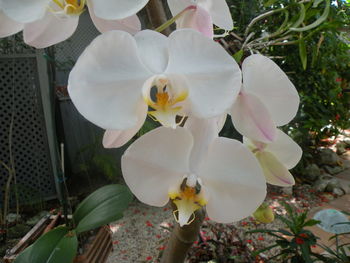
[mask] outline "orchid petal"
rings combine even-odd
[[[45,48],[61,42],[69,38],[75,31],[78,25],[79,17],[77,16],[71,16],[63,18],[58,17],[48,10],[43,18],[34,22],[25,24],[23,32],[24,42],[27,44],[36,48]]]
[[[302,156],[302,150],[300,146],[291,139],[288,135],[281,131],[282,130],[277,129],[277,136],[275,141],[271,143],[266,145],[265,151],[270,152],[288,169],[291,169],[297,165],[300,160]]]
[[[285,73],[270,59],[261,55],[256,54],[250,56],[244,60],[242,67],[243,76],[244,90],[257,96],[262,101],[269,111],[276,125],[281,126],[290,122],[296,115],[300,101],[299,96],[294,86]]]
[[[233,28],[233,22],[230,10],[226,2],[226,0],[207,0],[208,9],[211,16],[214,24],[219,27],[228,30],[232,30]]]
[[[138,139],[127,149],[122,158],[122,169],[124,178],[127,185],[139,200],[149,205],[158,206],[163,206],[168,202],[169,198],[168,194],[170,189],[179,188],[184,175],[188,172],[188,162],[190,153],[193,143],[193,139],[190,133],[185,128],[169,129],[171,128],[160,127],[144,135]]]
[[[168,64],[168,41],[167,37],[160,33],[154,31],[148,30],[143,30],[135,35],[135,39],[137,43],[139,55],[142,61],[147,68],[152,72],[156,74],[159,74],[164,72]]]
[[[90,0],[94,7],[94,12],[97,17],[108,20],[123,19],[135,15],[139,11],[147,4],[149,0],[94,0]]]
[[[91,43],[80,57],[70,74],[68,89],[73,102],[81,114],[90,121],[105,129],[124,130],[134,128],[139,119],[138,114],[138,110],[140,105],[145,103],[142,97],[142,88],[147,79],[151,78],[151,73],[144,67],[138,56],[136,41],[130,34],[122,31],[111,31],[102,34]]]
[[[141,30],[141,23],[137,15],[133,15],[125,18],[124,19],[110,20],[102,19],[98,17],[95,15],[93,9],[92,4],[89,0],[88,3],[90,14],[90,16],[96,28],[102,33],[107,32],[113,30],[120,30],[128,32],[131,34],[135,34]]]
[[[259,161],[262,168],[263,169],[266,180],[269,184],[285,187],[294,186],[295,182],[294,178],[288,170],[273,154],[269,152],[264,151],[262,152],[258,152],[257,151],[256,156]]]
[[[46,10],[50,0],[2,0],[1,4],[3,11],[7,16],[16,21],[22,23],[29,23],[35,21],[44,17]]]
[[[174,16],[178,14],[188,6],[198,4],[196,5],[204,9],[209,13],[214,24],[223,29],[230,30],[233,28],[233,23],[230,11],[228,6],[225,0],[207,0],[194,2],[190,0],[167,0],[168,4],[172,14]]]
[[[241,72],[238,65],[219,44],[209,39],[196,31],[187,29],[174,31],[169,37],[169,64],[165,74],[172,76],[180,75],[184,77],[190,90],[188,98],[191,104],[191,114],[199,118],[208,118],[220,115],[227,111],[238,94],[241,86]]]
[[[138,121],[135,127],[125,130],[108,130],[104,133],[103,142],[103,146],[106,148],[118,148],[122,146],[128,142],[140,129],[143,125],[147,116],[147,110],[148,108],[146,104],[142,104],[139,110],[138,115]]]
[[[276,136],[276,127],[267,108],[266,107],[257,96],[242,91],[237,98],[233,105],[231,113],[233,123],[237,131],[243,135],[249,138],[257,141],[266,142],[270,142],[274,140]]]
[[[209,148],[211,144],[218,136],[219,131],[222,121],[223,117],[221,116],[209,119],[201,119],[190,116],[186,123],[184,127],[190,131],[194,139],[194,144],[193,148],[191,152],[190,161],[190,171],[193,173],[197,173],[202,161],[203,161],[207,154]]]
[[[171,12],[173,16],[174,16],[178,14],[182,11],[189,6],[194,5],[194,3],[190,0],[167,0],[168,5]]]
[[[189,10],[184,13],[177,21],[177,27],[178,29],[183,28],[191,28],[196,30],[206,36],[212,39],[214,34],[213,29],[213,24],[212,19],[210,15],[207,10],[204,9],[199,6],[198,5],[196,9]]]
[[[209,217],[213,220],[220,223],[228,223],[242,219],[252,214],[264,200],[266,193],[266,182],[259,164],[253,154],[242,144],[235,140],[220,137],[215,139],[210,148],[207,157],[203,162],[199,175],[203,182],[209,192],[210,197],[206,206]]]
[[[11,35],[15,34],[19,32],[23,29],[23,24],[15,21],[10,18],[0,10],[0,38],[7,37]]]

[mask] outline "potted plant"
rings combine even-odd
[[[50,219],[44,218],[18,243],[16,252],[13,248],[5,258],[5,262],[26,263],[32,262],[39,263],[70,262],[81,263],[104,262],[112,248],[110,231],[106,224],[119,219],[123,216],[123,212],[128,206],[132,199],[132,194],[126,186],[113,184],[105,186],[97,190],[91,194],[81,202],[67,223],[60,223],[61,216],[60,215]],[[47,225],[51,225],[53,229],[45,233],[44,231]],[[78,248],[83,252],[78,255]],[[15,253],[11,255],[11,251]]]

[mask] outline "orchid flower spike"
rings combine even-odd
[[[107,130],[104,137],[104,146],[108,148],[120,147],[133,137],[142,126],[148,114],[165,126],[174,128],[179,124],[176,120],[176,116],[195,116],[201,118],[208,118],[220,115],[230,108],[239,91],[241,83],[241,73],[238,65],[226,52],[220,45],[197,32],[189,29],[174,31],[168,38],[157,32],[147,30],[139,32],[134,37],[123,31],[113,31],[105,33],[95,39],[80,57],[70,74],[68,88],[71,99],[81,114],[90,121]]]
[[[214,37],[213,36],[213,24],[219,27],[228,31],[233,30],[233,23],[230,10],[225,0],[168,0],[168,4],[172,14],[174,16],[189,6],[196,5],[196,9],[188,10],[183,16],[177,20],[177,28],[191,28],[195,29],[210,38]]]
[[[290,122],[295,116],[297,112],[299,104],[299,96],[294,86],[285,73],[270,59],[261,55],[256,54],[250,56],[244,60],[242,67],[243,85],[238,97],[231,110],[232,121],[236,129],[244,136],[256,141],[267,143],[274,141],[277,135],[276,126],[281,126]]]
[[[44,48],[56,44],[69,38],[75,31],[78,25],[79,17],[85,10],[88,5],[91,18],[98,30],[102,33],[111,30],[123,30],[132,33],[138,32],[141,28],[141,24],[136,14],[136,12],[144,6],[148,0],[139,1],[119,0],[48,0],[0,0],[0,37],[5,37],[23,30],[24,42],[37,48]],[[111,12],[115,15],[112,19]]]
[[[178,127],[174,129],[163,127],[155,129],[139,138],[127,149],[122,158],[122,170],[126,183],[138,199],[146,204],[159,207],[163,206],[171,199],[178,209],[174,213],[178,223],[182,226],[189,224],[194,220],[194,212],[205,206],[209,217],[216,222],[227,223],[239,220],[252,214],[264,200],[266,193],[266,182],[258,163],[251,152],[242,144],[235,140],[217,136],[219,122],[214,119],[201,121],[197,119],[186,128]]]
[[[277,133],[276,140],[271,143],[266,143],[254,141],[244,137],[244,143],[250,148],[257,158],[264,172],[266,180],[269,184],[285,187],[291,186],[295,184],[294,179],[292,175],[288,170],[296,166],[300,160],[302,156],[302,150],[300,146],[296,143],[286,134],[280,130],[276,129]]]

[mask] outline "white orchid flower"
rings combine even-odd
[[[168,0],[168,4],[172,14],[174,16],[189,6],[193,5],[196,6],[196,9],[190,10],[185,13],[182,17],[177,20],[177,28],[193,28],[207,36],[211,38],[213,37],[213,24],[228,31],[233,29],[233,23],[230,10],[225,0]]]
[[[176,116],[195,116],[201,118],[208,118],[220,115],[230,108],[239,91],[241,83],[241,73],[238,65],[219,44],[207,38],[194,30],[184,29],[173,32],[168,38],[157,32],[147,30],[139,32],[134,37],[123,31],[114,31],[105,33],[95,39],[80,57],[70,74],[68,89],[73,102],[81,114],[90,121],[105,129],[112,130],[106,132],[104,140],[104,147],[119,147],[133,137],[143,124],[148,114],[159,121],[164,126],[175,128],[179,124],[176,120]]]
[[[135,9],[128,5],[124,7],[120,4],[120,8],[116,8],[115,3],[123,2],[125,1],[70,0],[0,0],[0,8],[3,12],[0,12],[0,21],[5,20],[8,22],[0,25],[0,37],[5,37],[18,32],[23,29],[24,42],[37,48],[44,48],[56,44],[69,38],[75,31],[78,25],[79,17],[85,10],[87,5],[89,7],[90,15],[97,29],[101,32],[105,32],[111,30],[124,30],[131,33],[135,33],[141,30],[141,23],[137,16],[133,12],[130,16],[117,20],[107,20],[94,14],[98,10],[106,9],[108,13],[112,11],[121,16],[128,14]],[[106,2],[102,9],[101,3]],[[9,19],[14,21],[9,23]]]
[[[17,22],[10,18],[5,14],[3,12],[0,5],[0,38],[3,37],[7,37],[17,33],[23,30],[24,25],[21,23]],[[1,1],[0,3],[1,5]]]
[[[243,135],[253,140],[268,143],[276,140],[276,126],[281,126],[286,124],[294,118],[297,112],[299,104],[299,96],[294,86],[285,73],[270,59],[261,55],[256,54],[250,56],[244,60],[242,67],[243,85],[240,93],[232,108],[231,113],[233,123],[236,129]]]
[[[201,122],[197,119],[188,125],[188,129],[180,127],[173,129],[162,127],[156,129],[144,135],[138,139],[127,149],[122,158],[122,172],[128,186],[139,200],[149,205],[159,207],[163,206],[171,199],[177,207],[175,213],[176,219],[181,226],[189,224],[193,221],[195,211],[205,206],[209,217],[216,222],[227,223],[239,220],[252,214],[264,200],[266,193],[266,182],[256,158],[245,146],[238,141],[217,136],[218,128],[218,123],[216,119]]]
[[[277,134],[275,141],[267,144],[265,143],[254,141],[244,138],[244,142],[253,152],[259,161],[262,168],[265,176],[268,183],[279,186],[291,186],[295,184],[294,178],[288,170],[296,166],[300,160],[302,156],[302,150],[298,144],[293,141],[290,137],[280,130],[276,128]]]

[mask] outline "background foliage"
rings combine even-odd
[[[235,32],[237,36],[232,49],[236,52],[243,48],[245,57],[252,52],[259,52],[272,58],[288,75],[298,90],[301,100],[300,108],[297,117],[288,125],[283,127],[302,147],[304,151],[304,161],[299,165],[299,169],[312,157],[324,138],[336,135],[342,130],[350,127],[350,98],[349,94],[350,70],[350,1],[335,1],[331,3],[327,19],[314,28],[300,32],[291,30],[290,26],[298,22],[301,16],[300,3],[303,3],[305,10],[304,20],[299,27],[303,27],[321,19],[328,1],[305,1],[283,0],[246,1],[228,0],[235,23]],[[268,12],[273,13],[260,20],[252,26],[250,32],[251,36],[247,36],[246,32],[249,27],[251,20],[260,15]],[[245,47],[244,41],[249,43]]]

